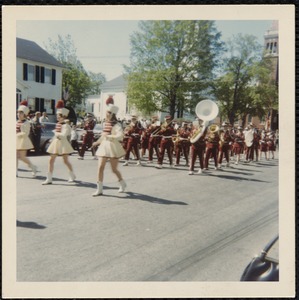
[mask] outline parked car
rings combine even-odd
[[[54,136],[54,132],[56,125],[56,123],[46,122],[44,122],[42,127],[41,137],[40,144],[40,148],[43,153],[46,153],[49,146],[51,142],[51,140]]]

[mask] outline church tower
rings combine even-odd
[[[279,63],[279,41],[278,26],[278,22],[277,20],[272,22],[270,29],[265,32],[264,37],[264,44],[265,56],[270,57],[272,61],[273,68],[272,75],[273,80],[275,80],[277,86],[278,86],[279,78],[279,67],[278,69]],[[278,111],[272,109],[269,113],[267,118],[268,118],[267,122],[268,124],[267,129],[275,130],[278,129]]]

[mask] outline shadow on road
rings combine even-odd
[[[211,174],[207,174],[207,175],[220,178],[224,179],[228,179],[238,181],[247,181],[258,182],[269,183],[268,181],[260,180],[257,179],[243,178],[239,176],[222,175]]]
[[[158,204],[171,205],[188,205],[187,203],[179,201],[176,201],[159,198],[148,195],[137,193],[129,192],[125,192],[127,193],[123,193],[124,196],[108,195],[104,194],[105,197],[109,197],[125,199],[140,200]],[[113,188],[105,187],[104,189],[115,189]]]
[[[46,227],[47,226],[37,224],[36,222],[24,222],[17,220],[16,223],[17,227],[21,227],[33,229],[45,229]]]

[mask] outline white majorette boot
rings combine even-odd
[[[47,178],[43,183],[42,181],[42,185],[45,185],[52,184],[52,173],[48,172],[50,173],[47,173]]]
[[[128,166],[128,160],[125,160],[125,163],[124,161],[123,166]]]
[[[103,186],[102,182],[97,182],[97,188],[96,192],[91,195],[93,196],[98,196],[103,194]]]
[[[69,177],[70,175],[68,182],[74,182],[76,178],[75,173],[74,175],[73,171],[69,171]]]
[[[120,183],[120,187],[118,191],[120,193],[125,192],[125,189],[127,185],[126,184],[124,180],[120,180],[119,183]]]
[[[34,165],[32,164],[31,163],[29,167],[31,168],[32,172],[32,176],[35,177],[36,177],[37,169],[38,168]]]

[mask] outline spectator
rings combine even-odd
[[[35,153],[36,155],[40,154],[40,144],[41,136],[42,126],[39,120],[40,120],[41,113],[38,110],[35,114],[34,118],[31,121],[32,135],[32,140],[34,147]]]
[[[49,122],[49,120],[47,116],[47,113],[45,112],[43,112],[41,117],[39,119],[40,124],[41,123],[45,122]]]

